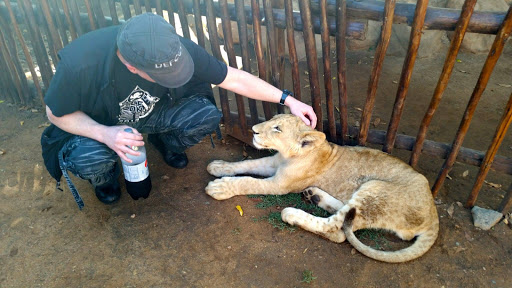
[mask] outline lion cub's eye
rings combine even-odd
[[[274,125],[273,130],[277,132],[282,132],[280,128],[278,127],[280,126],[275,126]]]

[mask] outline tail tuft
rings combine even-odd
[[[356,209],[354,208],[352,208],[346,213],[344,223],[344,227],[352,227],[352,223],[356,215]]]

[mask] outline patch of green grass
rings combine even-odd
[[[301,198],[300,193],[291,193],[284,195],[252,195],[248,197],[253,198],[257,198],[262,200],[257,205],[256,203],[256,208],[264,209],[268,208],[277,207],[285,208],[286,207],[292,207],[303,210],[316,216],[323,217],[327,217],[331,215],[326,211],[313,204],[309,204],[304,202]]]
[[[293,207],[304,211],[318,217],[328,217],[331,215],[326,211],[313,204],[304,203],[299,193],[291,193],[284,195],[248,195],[249,198],[262,200],[256,204],[256,208],[263,209],[277,209],[281,210],[287,207]],[[357,238],[366,243],[367,245],[379,250],[389,250],[391,246],[389,241],[385,237],[385,231],[380,229],[363,229],[354,232]],[[280,230],[285,230],[290,232],[294,232],[297,230],[295,226],[292,226],[282,221],[280,211],[270,211],[268,215],[257,218],[253,218],[253,221],[267,221],[271,226]]]
[[[315,205],[306,203],[301,199],[301,195],[297,193],[292,193],[284,195],[250,195],[247,197],[262,200],[255,207],[260,209],[275,208],[282,209],[288,207],[293,207],[307,212],[313,215],[321,217],[328,217],[330,214],[324,210]],[[296,231],[296,227],[288,225],[288,224],[282,221],[280,212],[274,211],[263,217],[252,219],[255,221],[267,220],[271,226],[280,230],[286,230],[292,232]]]
[[[300,282],[310,283],[318,277],[316,277],[313,276],[313,272],[310,270],[304,270],[302,273],[302,281]]]
[[[239,235],[241,232],[241,228],[239,227],[235,228],[230,232],[234,235]]]
[[[354,232],[354,233],[358,239],[367,242],[366,244],[371,247],[375,249],[382,250],[389,250],[390,248],[390,244],[388,240],[386,239],[385,235],[385,231],[381,229],[362,229],[360,230]]]
[[[282,221],[280,212],[270,212],[268,215],[257,218],[253,218],[253,221],[262,221],[266,220],[271,226],[280,230],[286,230],[290,232],[294,232],[296,231],[296,227],[290,225]]]

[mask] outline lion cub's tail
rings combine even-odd
[[[395,251],[382,251],[374,249],[362,243],[354,234],[352,227],[352,222],[356,215],[356,208],[351,208],[345,217],[343,228],[347,239],[352,246],[361,253],[376,260],[392,263],[399,263],[409,261],[418,258],[428,251],[435,241],[437,237],[439,226],[438,222],[432,224],[431,228],[423,234],[420,234],[412,245],[403,249]]]

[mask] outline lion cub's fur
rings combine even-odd
[[[221,178],[210,182],[206,188],[206,193],[217,200],[224,200],[236,195],[261,194],[270,194],[277,195],[303,192],[307,199],[334,215],[327,218],[317,217],[295,208],[285,208],[281,213],[283,221],[320,235],[334,242],[343,242],[346,238],[361,253],[374,259],[387,262],[405,262],[419,257],[428,251],[437,238],[439,225],[437,212],[427,179],[402,161],[378,150],[361,147],[343,147],[327,142],[324,133],[316,131],[305,125],[298,117],[291,115],[277,115],[273,119],[253,126],[254,135],[253,144],[259,149],[271,149],[280,152],[273,156],[252,160],[230,163],[219,160],[214,161],[208,165],[207,169],[210,174]],[[417,239],[410,247],[396,251],[379,251],[363,244],[354,235],[353,231],[365,228],[379,228],[392,231],[405,240]],[[268,177],[262,179],[245,176],[241,177],[228,177],[240,174],[248,174]]]

